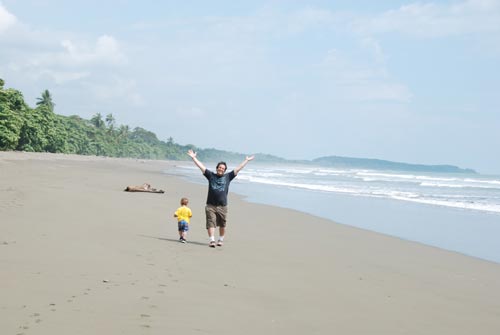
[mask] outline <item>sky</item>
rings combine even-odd
[[[171,137],[177,143],[244,153],[266,153],[290,159],[311,159],[330,155],[379,159],[420,164],[450,164],[488,174],[500,174],[500,0],[424,1],[298,1],[294,0],[254,1],[215,0],[211,1],[127,1],[0,0],[0,76],[8,87],[22,91],[26,102],[33,107],[44,89],[51,91],[57,115],[78,115],[89,120],[96,113],[115,116],[116,123],[150,130],[165,142]]]

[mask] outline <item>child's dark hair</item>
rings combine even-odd
[[[182,206],[183,205],[184,206],[188,204],[189,202],[188,198],[184,197],[182,197],[180,202]]]

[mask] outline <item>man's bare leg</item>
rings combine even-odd
[[[219,239],[217,244],[218,246],[222,246],[223,244],[225,233],[225,227],[219,227]]]
[[[211,247],[215,247],[215,228],[213,227],[211,227],[207,229],[208,235],[210,239],[209,246]]]

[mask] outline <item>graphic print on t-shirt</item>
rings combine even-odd
[[[226,178],[222,177],[223,178],[212,178],[211,181],[210,185],[211,187],[214,191],[224,191],[225,189],[226,182]]]

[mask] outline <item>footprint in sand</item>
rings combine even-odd
[[[150,318],[150,315],[146,314],[140,314],[140,318],[144,320]],[[141,324],[140,327],[142,328],[146,328],[148,329],[152,327],[148,324]]]
[[[40,313],[34,313],[30,315],[29,316],[30,319],[34,319],[34,323],[37,324],[42,322],[42,320],[40,317]],[[30,329],[30,325],[29,327],[30,321],[27,321],[25,325],[18,327],[23,330],[27,330]],[[23,332],[21,333],[17,333],[20,334],[24,334]]]
[[[23,207],[22,198],[23,200],[23,193],[20,191],[10,187],[9,188],[3,189],[0,190],[0,209],[10,210],[11,209],[16,209],[22,207]]]
[[[38,317],[40,317],[40,313],[32,313],[34,314],[30,315],[31,318],[35,318],[35,321],[33,322],[38,323],[42,322],[42,319]]]

